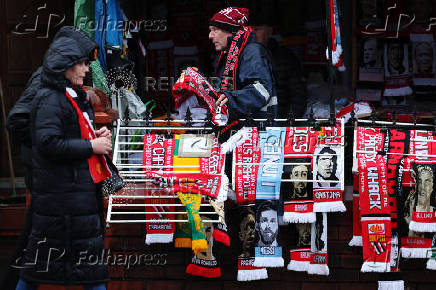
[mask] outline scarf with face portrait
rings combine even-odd
[[[254,206],[240,206],[240,219],[238,235],[239,239],[241,243],[241,252],[238,258],[238,266],[237,281],[251,281],[256,280],[267,279],[268,276],[266,268],[260,267],[255,267],[254,264],[255,257],[254,256],[255,230],[256,221],[255,218],[255,210]]]
[[[383,96],[387,97],[391,97],[406,96],[414,93],[410,87],[410,77],[408,57],[408,45],[409,44],[397,41],[390,42],[386,42],[384,46],[384,56],[385,78],[385,87],[384,91]]]
[[[282,176],[282,180],[291,180],[291,182],[283,182],[281,186],[284,205],[283,221],[290,223],[311,223],[315,221],[315,214],[313,210],[312,181],[310,182],[312,179],[311,158],[284,158],[285,163]]]
[[[412,46],[413,72],[413,82],[415,86],[436,86],[436,77],[435,73],[436,67],[436,60],[435,56],[436,50],[436,46],[434,40],[433,34],[429,33],[411,33],[410,38]]]
[[[343,140],[344,136],[344,122],[341,118],[334,126],[328,127],[322,127],[320,131],[316,131],[317,137],[317,142],[313,152],[312,164],[313,176],[313,188],[314,212],[342,212],[347,211],[343,203],[344,179],[344,144]]]
[[[327,213],[316,213],[316,221],[311,224],[311,247],[310,262],[307,269],[307,274],[329,275],[328,259],[327,248]]]
[[[255,253],[255,260],[253,265],[257,267],[284,267],[284,261],[282,257],[282,247],[278,244],[279,229],[278,216],[277,212],[278,208],[278,200],[272,200],[274,201],[258,199],[257,198],[255,207],[256,211],[256,228]]]
[[[294,223],[291,228],[291,233],[293,233],[291,237],[290,254],[290,261],[287,267],[288,270],[306,272],[310,264],[311,256],[311,223]]]
[[[206,278],[217,278],[221,277],[221,270],[218,263],[217,254],[214,243],[215,243],[213,235],[214,229],[214,223],[211,222],[212,217],[209,215],[202,215],[201,218],[204,223],[205,238],[207,242],[207,248],[203,251],[196,253],[193,257],[190,264],[186,267],[186,273],[191,275],[198,276]]]

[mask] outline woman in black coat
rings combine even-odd
[[[104,257],[104,234],[102,197],[98,192],[96,183],[111,175],[106,170],[103,154],[109,154],[112,149],[110,132],[106,127],[94,132],[93,125],[94,114],[86,94],[81,88],[85,75],[89,70],[89,62],[95,59],[97,44],[81,31],[73,27],[63,27],[45,54],[41,75],[41,83],[33,104],[33,111],[31,116],[33,183],[32,201],[33,205],[32,226],[24,256],[19,282],[16,289],[36,289],[38,283],[71,285],[78,284],[84,285],[86,289],[105,289],[104,283],[108,281],[108,272]]]

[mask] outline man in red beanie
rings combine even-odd
[[[245,118],[248,112],[252,113],[253,118],[266,118],[268,110],[275,118],[277,115],[277,101],[275,83],[272,66],[268,59],[266,49],[260,44],[256,42],[255,36],[250,27],[246,25],[248,21],[249,14],[249,10],[245,8],[229,7],[218,12],[211,18],[209,28],[210,29],[209,38],[214,44],[216,51],[220,52],[220,56],[216,67],[216,72],[221,81],[220,86],[221,93],[216,105],[222,105],[227,104],[232,119]]]

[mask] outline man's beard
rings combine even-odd
[[[277,235],[277,231],[275,232],[274,232],[270,229],[268,228],[264,230],[262,235],[260,235],[260,237],[262,241],[265,245],[271,245],[276,239]]]

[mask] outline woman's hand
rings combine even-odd
[[[112,137],[110,130],[105,126],[104,126],[96,131],[95,132],[97,137],[104,137],[109,139],[110,142]]]
[[[222,106],[228,102],[228,100],[225,94],[222,94],[218,97],[220,98],[216,101],[216,105],[218,106]]]
[[[106,137],[98,137],[98,138],[91,140],[92,147],[93,149],[93,153],[98,154],[110,154],[112,150],[112,144],[110,140]]]

